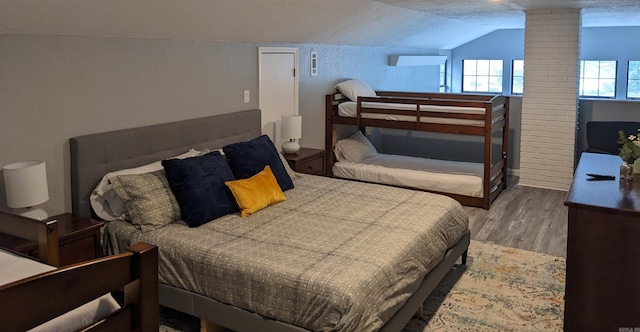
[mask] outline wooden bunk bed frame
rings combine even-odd
[[[6,331],[23,331],[36,327],[103,295],[115,291],[124,293],[124,300],[121,308],[103,319],[86,328],[85,331],[158,331],[159,324],[157,247],[142,242],[130,247],[125,253],[96,259],[60,268],[0,286],[0,326]],[[5,212],[0,210],[0,232],[38,242],[40,262],[58,267],[58,256],[57,220],[40,221]],[[34,259],[26,255],[24,259]]]
[[[467,94],[376,91],[377,97],[358,97],[357,104],[357,113],[355,117],[348,117],[340,116],[338,112],[338,104],[350,100],[338,92],[326,96],[325,101],[326,121],[325,128],[326,174],[332,177],[332,168],[334,161],[334,149],[336,141],[335,124],[357,126],[364,132],[364,128],[371,127],[458,134],[483,137],[483,197],[475,197],[443,192],[435,192],[454,198],[462,204],[489,209],[491,204],[507,186],[508,134],[509,110],[509,98],[502,95],[483,95]],[[451,112],[420,111],[420,105],[428,105],[485,108],[484,114],[470,114]],[[427,117],[441,119],[482,120],[484,125],[449,124],[425,122],[420,119]],[[492,163],[492,134],[502,130],[502,142],[501,157],[496,163]],[[405,110],[363,107],[363,103],[369,102],[410,105],[415,106],[415,110]],[[369,114],[400,116],[414,116],[415,120],[410,121],[398,120],[388,120],[365,117]]]

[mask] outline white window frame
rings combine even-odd
[[[462,66],[462,92],[465,93],[474,92],[497,93],[502,93],[503,89],[502,84],[504,68],[503,65],[503,60],[491,59],[493,60],[477,59],[464,59]],[[478,88],[480,86],[486,85],[486,89]],[[477,83],[481,81],[481,85]]]
[[[586,98],[606,98],[615,99],[616,95],[617,65],[617,60],[580,60],[579,83],[579,96]],[[605,65],[610,65],[614,64],[613,77],[609,77],[605,76],[607,73]],[[606,84],[613,84],[613,92],[608,92],[609,90],[604,88]]]

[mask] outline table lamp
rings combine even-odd
[[[49,200],[46,170],[46,166],[44,161],[26,161],[5,165],[3,168],[7,206],[14,209],[26,209],[18,214],[35,219],[43,220],[49,217],[45,210],[38,208],[32,208]]]
[[[286,154],[296,154],[300,150],[300,146],[295,140],[301,138],[302,118],[300,115],[286,115],[281,117],[281,137],[286,139],[289,141],[284,142],[281,147],[283,152]]]

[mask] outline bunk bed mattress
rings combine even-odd
[[[477,163],[450,161],[379,153],[358,163],[344,161],[336,162],[332,167],[333,175],[341,178],[392,185],[396,186],[476,197],[483,197],[483,164]]]
[[[109,253],[119,252],[132,243],[143,241],[159,246],[159,282],[189,290],[260,315],[311,330],[352,331],[376,331],[397,311],[417,288],[427,273],[444,257],[445,251],[462,238],[468,228],[468,219],[459,203],[446,196],[385,186],[310,175],[302,175],[294,180],[295,188],[285,192],[287,200],[259,211],[247,218],[241,218],[238,213],[225,216],[196,228],[190,228],[181,222],[175,222],[154,231],[142,233],[125,221],[108,222],[105,231],[105,246]]]
[[[55,267],[45,264],[35,260],[31,259],[0,249],[0,266],[2,266],[2,271],[0,274],[0,286],[19,280],[36,275],[38,274],[55,270]]]
[[[445,112],[463,114],[472,114],[481,115],[485,114],[485,109],[476,107],[464,107],[450,106],[428,105],[420,105],[421,111],[432,112]],[[420,121],[424,123],[453,124],[459,125],[484,126],[484,120],[462,119],[421,116]],[[409,112],[415,112],[416,108],[416,104],[385,103],[363,102],[362,107],[382,109],[405,110]],[[417,118],[413,115],[402,115],[374,113],[364,113],[361,117],[371,119],[380,119],[392,121],[406,121],[415,122]],[[338,104],[338,115],[345,117],[357,117],[357,102],[348,101]],[[495,111],[504,107],[500,105],[493,110]]]

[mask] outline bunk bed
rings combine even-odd
[[[334,175],[332,170],[336,161],[335,149],[337,138],[335,125],[357,126],[363,133],[366,127],[386,128],[477,136],[482,138],[483,154],[483,162],[477,165],[464,165],[459,162],[450,161],[451,168],[477,169],[467,175],[474,176],[480,188],[478,193],[450,192],[446,190],[432,190],[429,184],[418,187],[405,184],[412,180],[398,181],[386,181],[381,183],[435,192],[450,196],[464,205],[480,207],[488,209],[497,196],[506,188],[507,181],[509,97],[499,95],[488,95],[383,91],[363,90],[341,90],[340,90],[325,97],[326,121],[326,168],[328,175]],[[364,181],[368,179],[381,177],[365,175],[361,172],[341,172],[354,175],[349,179]],[[499,135],[500,156],[494,163],[494,134]],[[399,176],[395,168],[376,167],[376,171],[389,172],[391,178]],[[436,178],[444,174],[441,168],[430,173]],[[457,181],[455,176],[449,176],[450,181]]]
[[[57,220],[38,221],[0,210],[0,232],[36,242],[38,246],[39,260],[0,247],[0,262],[2,269],[0,276],[0,325],[4,331],[95,331],[158,331],[157,247],[142,242],[127,248],[125,253],[58,268]]]

